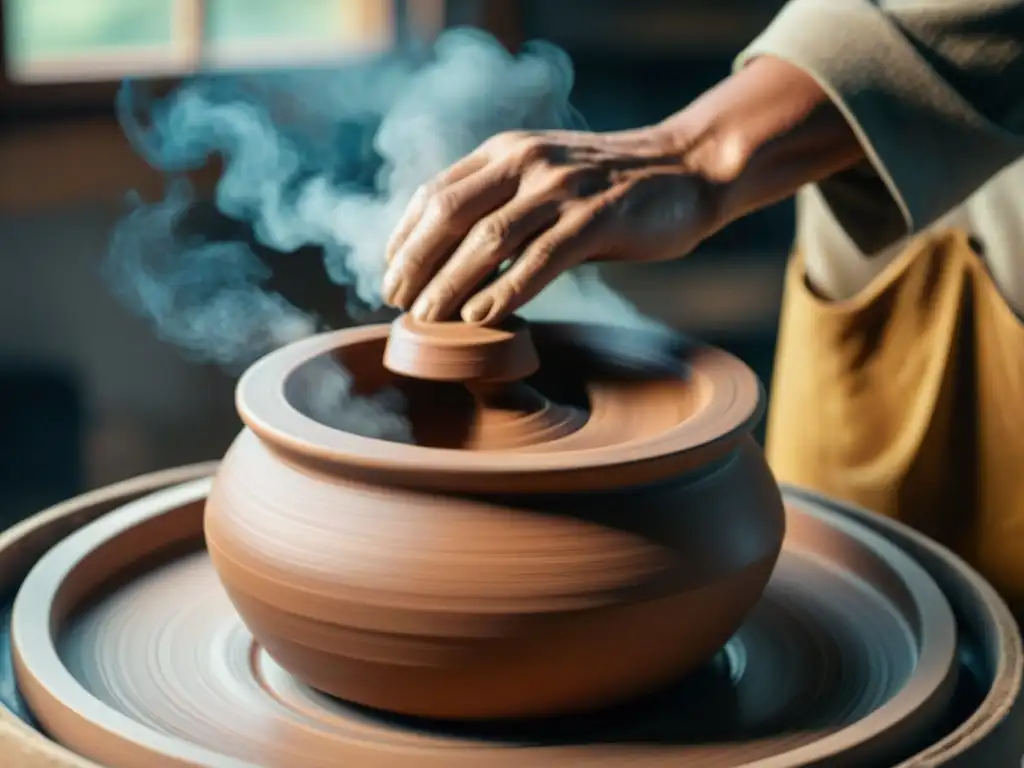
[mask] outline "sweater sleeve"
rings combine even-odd
[[[927,228],[1024,153],[1024,0],[790,0],[770,25],[737,59],[737,68],[761,54],[786,60],[814,77],[847,118],[864,147],[868,162],[818,184],[834,216],[863,254],[874,254],[909,234]]]

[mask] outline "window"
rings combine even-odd
[[[388,0],[3,0],[6,71],[9,82],[23,85],[118,80],[125,76],[178,76],[206,69],[329,62],[346,56],[381,50],[392,42],[392,4]]]

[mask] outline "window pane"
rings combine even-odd
[[[173,41],[175,0],[4,0],[8,47],[14,65],[28,65],[41,59],[71,57],[112,52],[122,49],[168,45]]]
[[[216,44],[227,44],[251,42],[326,41],[347,37],[346,26],[362,23],[363,2],[359,0],[206,0],[206,38]]]

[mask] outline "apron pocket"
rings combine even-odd
[[[807,283],[800,253],[794,254],[788,267],[768,421],[767,456],[778,479],[825,493],[901,519],[944,541],[954,535],[954,515],[948,494],[942,492],[953,458],[950,454],[953,408],[961,390],[960,349],[966,293],[964,249],[968,247],[962,233],[949,232],[919,237],[855,298],[834,302],[821,298]]]

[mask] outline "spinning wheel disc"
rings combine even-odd
[[[43,557],[26,580],[14,609],[12,633],[19,680],[32,709],[49,732],[75,750],[111,766],[214,765],[522,766],[569,765],[687,766],[836,764],[880,758],[896,743],[912,743],[929,727],[951,692],[956,627],[947,601],[923,570],[891,544],[857,524],[795,508],[789,512],[789,532],[779,565],[760,606],[711,667],[666,691],[613,711],[543,723],[461,726],[398,719],[331,700],[296,683],[253,643],[222,591],[201,547],[201,505],[209,484],[204,481],[167,490],[124,507],[69,536]]]

